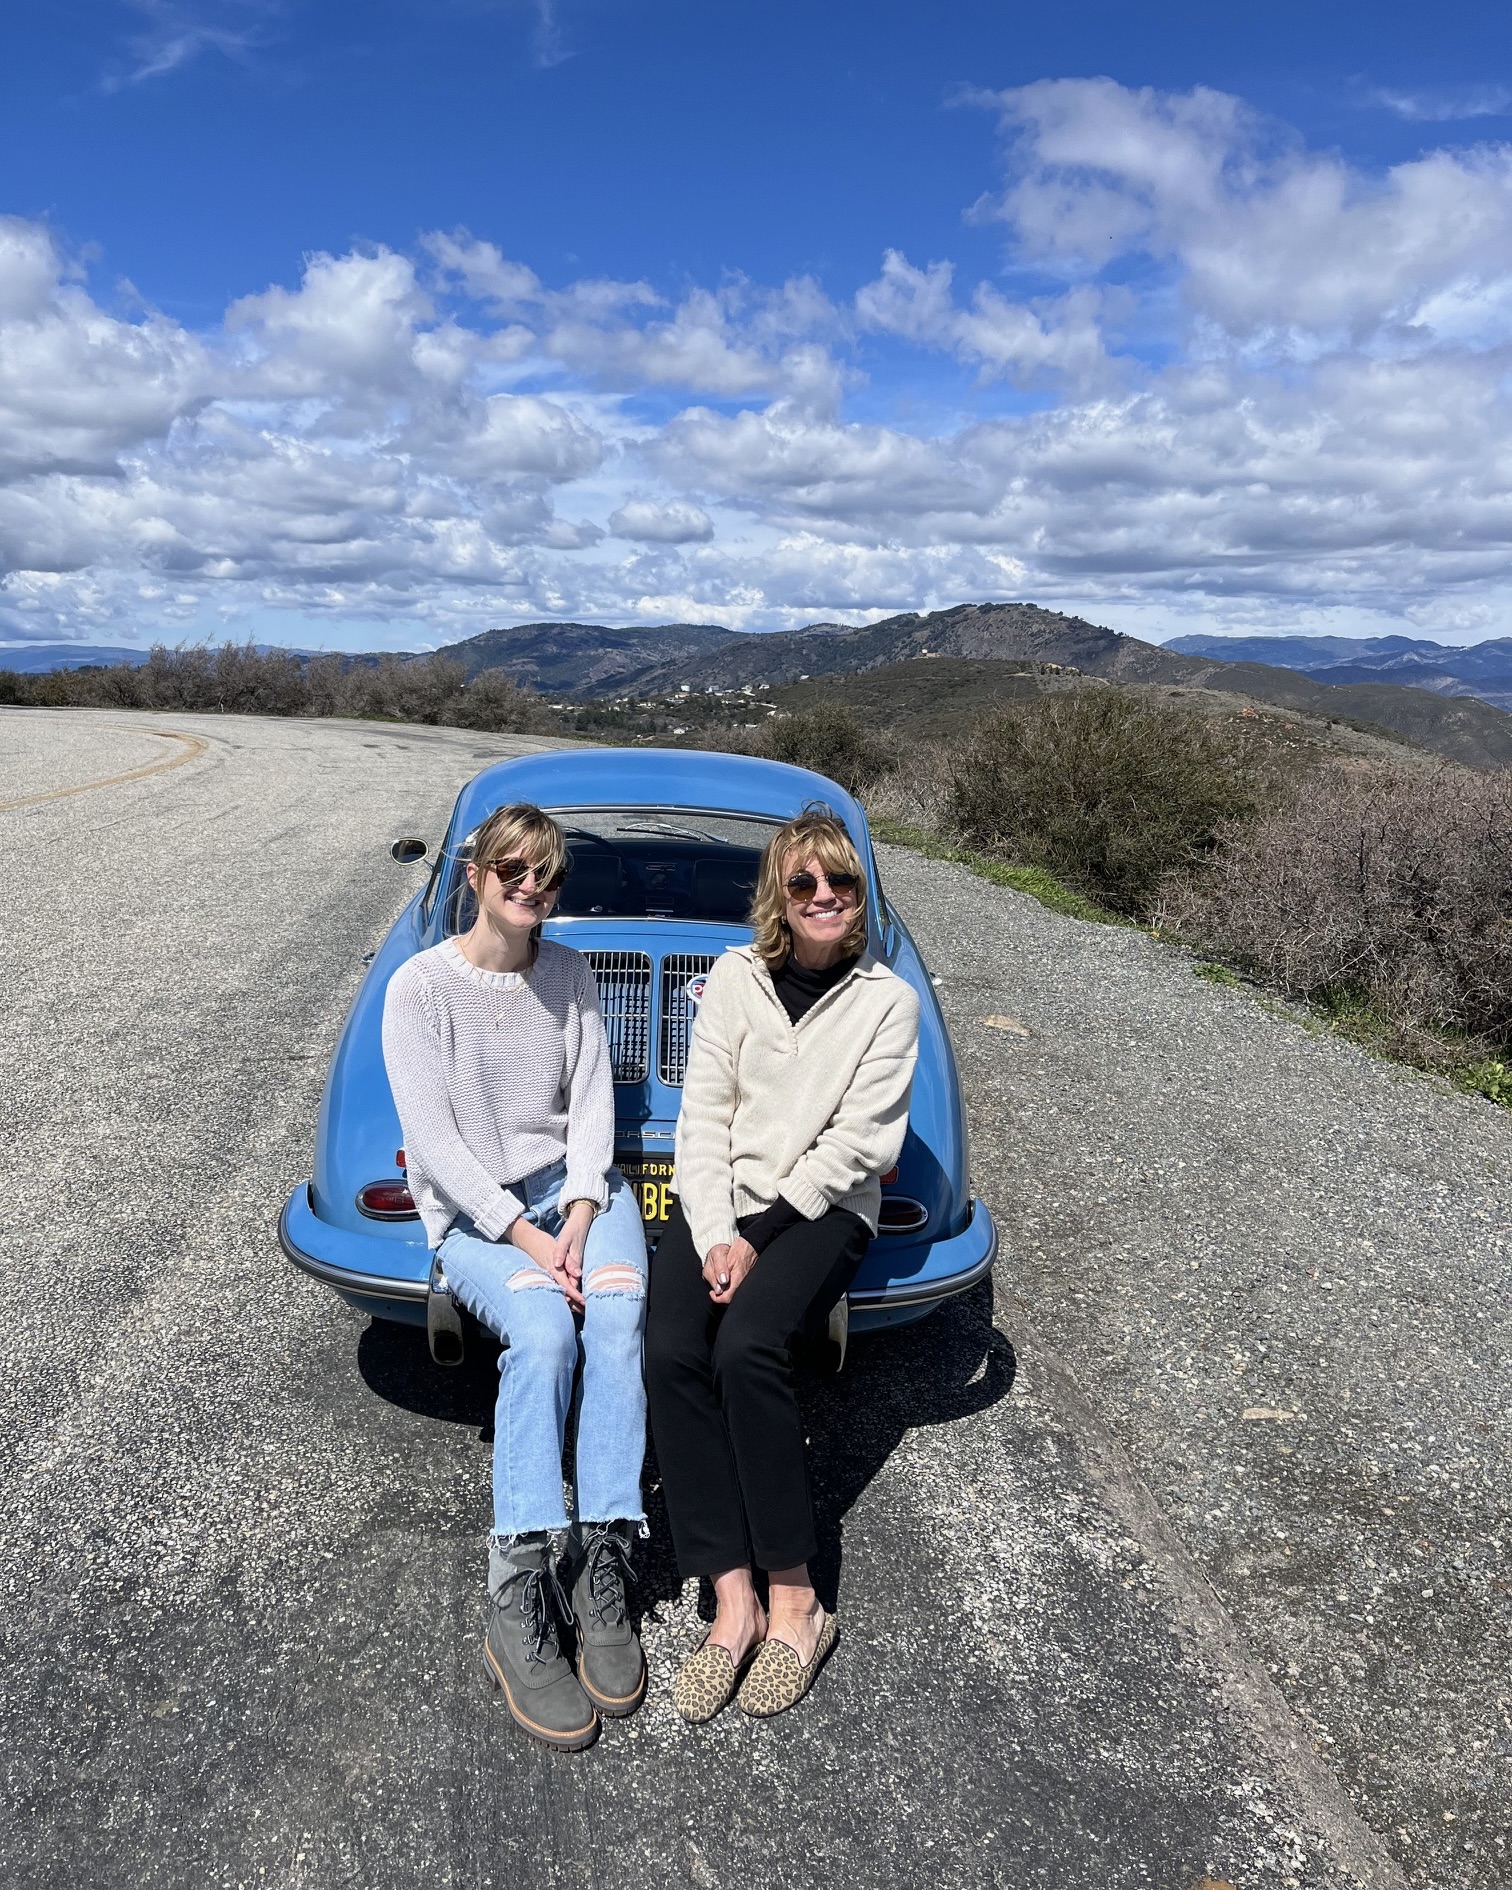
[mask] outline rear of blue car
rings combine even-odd
[[[968,1193],[965,1128],[953,1056],[931,983],[905,930],[882,899],[861,814],[836,787],[802,771],[731,757],[692,757],[693,780],[678,780],[672,756],[588,750],[568,757],[534,757],[490,770],[464,790],[430,885],[402,914],[359,990],[330,1071],[319,1123],[314,1177],[289,1198],[279,1225],[288,1257],[369,1313],[423,1324],[430,1263],[422,1231],[404,1192],[400,1130],[382,1061],[380,1027],[387,980],[408,957],[471,922],[463,865],[470,836],[484,813],[507,800],[532,799],[551,808],[568,833],[574,866],[547,932],[584,953],[595,973],[614,1068],[617,1124],[615,1160],[640,1201],[648,1238],[654,1242],[670,1210],[674,1135],[683,1075],[703,980],[721,952],[751,936],[743,921],[761,847],[775,824],[820,790],[856,834],[873,881],[874,949],[919,992],[922,1007],[920,1051],[907,1140],[896,1169],[883,1179],[882,1226],[850,1294],[853,1333],[914,1320],[990,1271],[996,1241],[989,1215]],[[654,761],[655,797],[626,793]],[[581,791],[612,786],[619,792],[606,802]],[[582,796],[564,803],[565,780]]]

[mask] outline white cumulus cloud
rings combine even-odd
[[[666,544],[704,543],[714,537],[713,521],[702,507],[688,501],[660,502],[653,500],[631,498],[611,514],[608,522],[612,533],[623,539]]]
[[[667,295],[647,282],[590,278],[558,285],[465,230],[428,235],[411,255],[377,245],[309,257],[296,276],[239,300],[203,331],[113,300],[45,225],[0,217],[0,637],[145,639],[289,618],[301,643],[383,621],[398,642],[434,642],[519,618],[698,619],[771,627],[998,595],[1032,596],[1158,630],[1161,619],[1281,629],[1325,615],[1494,635],[1512,602],[1512,146],[1440,146],[1389,168],[1360,167],[1211,89],[1174,94],[1061,79],[982,97],[1002,125],[1002,174],[974,211],[1004,238],[1001,274],[970,281],[948,256],[885,251],[873,279],[842,294],[805,276],[769,287],[734,276]],[[904,357],[931,400],[896,401],[886,378]]]

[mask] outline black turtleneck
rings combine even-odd
[[[824,994],[840,982],[858,961],[856,955],[843,958],[833,965],[823,969],[809,969],[799,964],[790,951],[781,968],[772,975],[773,986],[794,1026]]]

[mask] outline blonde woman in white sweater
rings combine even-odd
[[[796,1333],[825,1316],[845,1294],[877,1229],[881,1175],[895,1164],[902,1146],[917,1047],[918,1001],[910,987],[868,953],[864,873],[845,826],[824,811],[810,810],[778,831],[763,855],[753,910],[754,943],[727,952],[711,970],[695,1023],[677,1132],[674,1216],[652,1262],[645,1363],[653,1434],[680,1572],[712,1579],[717,1601],[715,1624],[679,1674],[673,1699],[686,1720],[706,1721],[736,1695],[743,1710],[766,1717],[802,1698],[835,1642],[837,1625],[816,1597],[807,1567],[816,1547],[801,1420],[791,1382],[788,1345]],[[768,1577],[768,1611],[759,1604],[752,1560]]]

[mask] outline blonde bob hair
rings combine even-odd
[[[571,864],[564,834],[556,822],[539,807],[530,803],[513,803],[497,809],[480,825],[472,839],[467,875],[481,906],[481,877],[497,863],[515,858],[534,870],[538,885],[555,889],[565,879]],[[532,962],[537,952],[541,928],[539,924],[531,931]]]
[[[770,972],[779,971],[791,951],[791,939],[786,917],[786,880],[791,872],[801,871],[814,859],[827,874],[838,871],[856,875],[857,884],[854,913],[841,945],[844,956],[859,955],[867,940],[866,878],[859,855],[843,823],[826,808],[814,803],[778,830],[763,852],[750,914],[754,950]]]

